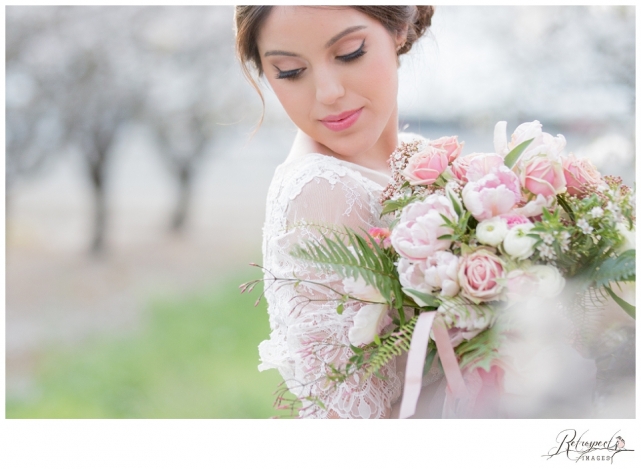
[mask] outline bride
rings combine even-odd
[[[385,219],[381,220],[379,198],[391,175],[388,159],[401,141],[419,136],[399,133],[397,100],[399,56],[408,52],[429,27],[434,10],[432,6],[364,6],[342,7],[268,6],[237,6],[235,14],[237,52],[246,75],[260,94],[249,67],[265,78],[298,130],[289,154],[276,171],[268,191],[263,242],[263,267],[277,277],[308,280],[297,285],[265,286],[272,335],[259,346],[262,370],[276,368],[293,394],[304,402],[300,416],[318,418],[389,418],[397,415],[404,367],[402,359],[388,364],[381,372],[382,377],[363,379],[357,374],[338,385],[323,380],[331,366],[344,365],[349,357],[349,331],[354,325],[354,317],[363,304],[353,303],[339,315],[336,309],[338,303],[328,296],[328,290],[310,282],[316,282],[342,289],[339,276],[316,270],[304,262],[289,256],[289,249],[305,240],[317,239],[328,230],[320,226],[345,226],[359,230],[385,226]],[[435,365],[426,376],[417,416],[440,416],[445,387],[440,369]]]

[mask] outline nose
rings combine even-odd
[[[324,70],[317,73],[316,80],[316,98],[318,102],[326,105],[330,105],[345,94],[345,91],[341,79],[340,74],[333,70]]]

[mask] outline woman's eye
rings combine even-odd
[[[360,47],[355,51],[349,54],[338,56],[336,58],[341,61],[345,62],[349,62],[354,60],[364,55],[366,52],[364,49],[364,41],[365,43],[364,39]]]
[[[305,68],[299,68],[301,69],[296,69],[292,70],[282,71],[278,68],[278,73],[276,77],[278,79],[293,79],[297,78],[304,69]]]

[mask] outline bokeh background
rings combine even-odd
[[[281,415],[272,408],[273,394],[281,378],[275,370],[258,373],[257,344],[270,334],[264,302],[254,308],[257,293],[240,295],[238,284],[261,276],[249,263],[260,262],[265,195],[274,170],[287,154],[295,129],[266,85],[266,120],[253,135],[262,108],[257,94],[243,78],[234,56],[233,7],[7,7],[6,11],[6,417],[11,418],[262,418]],[[566,135],[569,151],[592,159],[602,173],[620,175],[627,184],[635,183],[635,8],[630,6],[554,7],[437,7],[430,33],[401,61],[399,107],[402,128],[432,138],[455,134],[466,142],[465,151],[491,151],[494,123],[507,119],[510,133],[519,123],[539,119],[548,133]]]

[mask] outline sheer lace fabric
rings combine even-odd
[[[341,278],[333,272],[321,271],[298,259],[293,258],[289,253],[293,246],[306,240],[319,239],[320,233],[329,234],[329,226],[346,226],[357,230],[385,226],[387,220],[381,220],[379,196],[390,178],[384,174],[328,156],[319,154],[308,154],[301,157],[290,158],[277,168],[267,195],[266,218],[263,234],[263,266],[278,278],[298,278],[305,281],[297,285],[285,282],[265,283],[271,332],[270,338],[259,345],[260,371],[276,367],[292,392],[299,397],[314,396],[324,402],[325,408],[315,405],[304,405],[299,416],[309,418],[327,418],[331,413],[341,418],[382,418],[388,416],[392,404],[400,397],[402,374],[396,372],[396,362],[391,362],[380,371],[385,380],[375,377],[364,379],[358,372],[345,382],[339,384],[328,382],[324,377],[329,370],[328,366],[345,364],[351,354],[349,347],[348,332],[361,305],[357,302],[348,303],[340,316],[336,311],[336,294],[327,288],[309,282],[321,283],[342,292]]]

